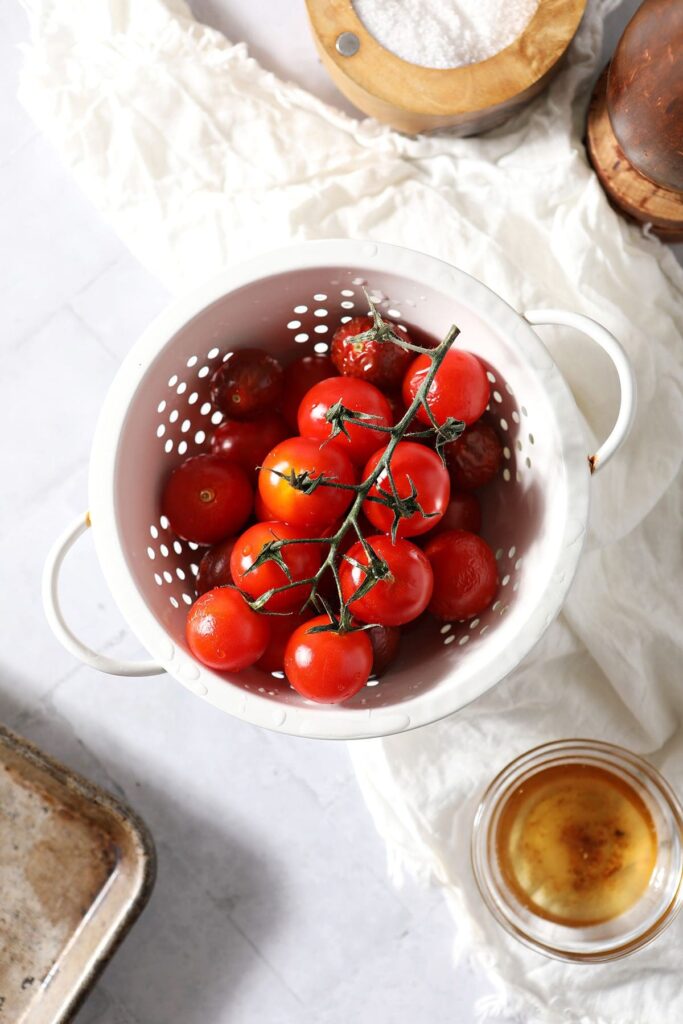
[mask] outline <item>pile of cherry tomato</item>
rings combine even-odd
[[[393,511],[372,498],[392,490],[385,470],[365,499],[359,523],[366,545],[351,525],[339,547],[338,575],[343,598],[352,614],[351,628],[311,630],[331,623],[323,609],[333,607],[338,591],[330,570],[323,577],[316,591],[328,604],[311,605],[311,582],[326,556],[325,540],[337,531],[355,496],[352,487],[369,477],[391,437],[356,420],[331,439],[327,411],[336,404],[373,418],[366,422],[389,428],[402,419],[431,366],[430,357],[358,335],[373,328],[371,317],[355,317],[335,331],[329,355],[306,355],[284,367],[266,351],[253,348],[231,352],[211,378],[211,401],[225,418],[210,437],[210,451],[187,459],[170,474],[162,495],[162,510],[178,537],[206,546],[196,580],[197,599],[189,610],[186,631],[188,646],[197,659],[214,670],[236,672],[253,665],[266,672],[283,671],[292,687],[308,699],[330,703],[345,701],[360,690],[373,672],[379,676],[397,654],[401,629],[427,613],[442,621],[465,620],[481,614],[493,601],[498,587],[497,563],[489,545],[479,536],[482,508],[475,492],[499,473],[503,447],[485,412],[491,393],[485,370],[475,355],[456,347],[449,349],[428,391],[427,402],[437,424],[451,416],[467,424],[461,436],[445,445],[445,466],[430,437],[409,438],[431,426],[427,411],[420,407],[390,461],[396,491],[402,499],[416,493],[420,510],[401,518],[392,541]],[[287,481],[304,473],[336,482],[305,493]],[[370,557],[382,566],[382,578],[354,600],[365,580]],[[255,565],[264,547],[274,540],[296,541],[281,547],[278,558]],[[256,611],[247,602],[285,586]],[[404,328],[395,328],[399,335],[411,340]]]

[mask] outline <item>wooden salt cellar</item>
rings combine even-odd
[[[306,0],[313,35],[324,65],[341,92],[363,112],[408,134],[447,128],[459,135],[475,135],[502,123],[542,90],[556,71],[578,28],[587,0],[539,0],[538,8],[524,31],[511,45],[487,60],[465,66],[446,69],[429,68],[406,62],[382,46],[366,29],[356,14],[351,0]]]
[[[650,224],[652,231],[665,241],[683,242],[683,0],[645,0],[625,30],[610,64],[597,83],[588,113],[587,146],[592,164],[611,202],[619,211],[640,222]]]

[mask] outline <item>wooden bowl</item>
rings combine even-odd
[[[577,30],[587,0],[539,0],[539,6],[526,28],[513,43],[489,59],[465,66],[443,69],[429,68],[407,62],[382,46],[367,30],[356,13],[351,0],[305,0],[314,38],[324,64],[338,88],[353,104],[370,116],[408,134],[447,128],[460,135],[476,135],[503,122],[542,90],[556,71]]]

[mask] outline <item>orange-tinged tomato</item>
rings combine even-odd
[[[278,520],[319,533],[344,514],[354,496],[354,491],[348,487],[357,483],[357,474],[351,462],[345,454],[330,446],[321,447],[317,441],[307,438],[295,437],[281,442],[266,457],[259,475],[259,491],[266,506]],[[286,479],[293,472],[297,477],[306,472],[309,481],[324,477],[334,483],[346,485],[341,488],[320,484],[307,494],[297,489]]]

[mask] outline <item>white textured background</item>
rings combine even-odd
[[[109,679],[75,663],[50,636],[39,604],[39,577],[47,548],[66,523],[85,507],[89,446],[99,407],[116,368],[138,333],[163,306],[167,296],[97,218],[17,102],[18,46],[26,37],[25,17],[13,0],[0,0],[0,301],[3,362],[0,412],[2,431],[0,533],[2,651],[0,655],[0,716],[3,721],[129,801],[149,823],[159,850],[159,879],[150,905],[79,1015],[79,1024],[242,1024],[334,1024],[471,1023],[475,999],[487,992],[486,981],[451,965],[452,921],[437,891],[395,890],[386,881],[383,850],[359,797],[345,747],[265,733],[221,715],[166,677],[146,680]],[[194,0],[195,14],[235,39],[245,39],[263,64],[349,110],[321,69],[309,36],[303,0]],[[79,633],[106,652],[141,657],[108,595],[88,537],[69,558],[64,585],[66,612]],[[607,55],[638,0],[627,0],[608,26]]]

